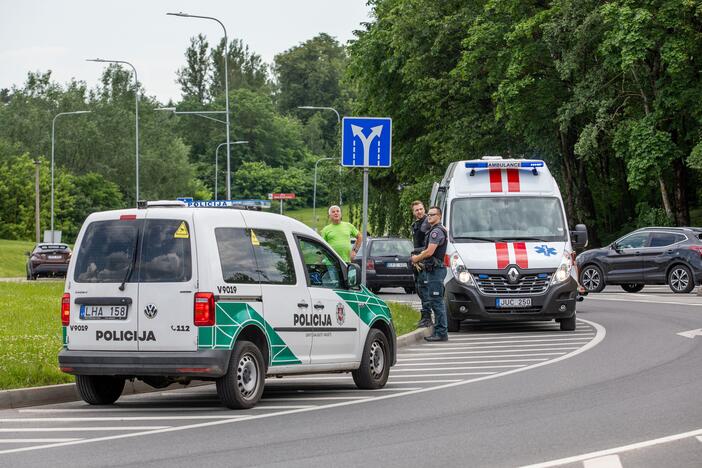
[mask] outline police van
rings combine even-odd
[[[458,331],[462,320],[485,321],[510,321],[557,320],[561,330],[574,330],[576,325],[576,302],[579,297],[574,249],[584,248],[587,242],[586,226],[579,224],[572,233],[567,228],[566,216],[559,188],[544,161],[525,159],[503,159],[499,156],[451,163],[440,184],[435,182],[430,204],[439,206],[443,212],[443,221],[449,233],[445,262],[448,271],[445,285],[449,331]]]
[[[139,379],[159,389],[173,382],[187,383],[194,379],[215,381],[219,398],[229,408],[252,408],[263,393],[265,377],[327,372],[351,372],[357,387],[370,390],[383,387],[396,360],[396,336],[389,309],[385,303],[360,284],[360,268],[354,264],[347,265],[312,229],[289,217],[244,209],[192,208],[179,201],[140,203],[140,208],[94,213],[87,218],[77,237],[73,260],[69,267],[61,309],[63,348],[59,354],[60,370],[74,375],[81,398],[91,404],[111,404],[119,398],[127,379]]]

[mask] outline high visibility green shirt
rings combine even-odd
[[[324,227],[321,232],[322,237],[340,256],[346,263],[350,262],[351,244],[351,239],[355,239],[359,233],[358,229],[348,222],[341,221],[339,224],[330,224]]]

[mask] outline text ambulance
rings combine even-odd
[[[156,202],[133,209],[90,214],[80,231],[68,273],[62,302],[63,348],[58,357],[61,370],[75,375],[80,396],[90,404],[111,404],[119,398],[126,379],[139,379],[157,388],[173,382],[188,383],[191,379],[214,380],[222,403],[232,408],[251,408],[262,395],[266,375],[273,376],[323,372],[351,372],[358,387],[373,389],[384,386],[395,359],[396,337],[388,305],[359,284],[360,270],[356,264],[346,265],[312,229],[289,217],[242,209],[188,208],[181,202]]]
[[[449,238],[445,262],[448,267],[446,293],[449,331],[459,331],[461,320],[500,321],[557,320],[562,330],[575,330],[576,321],[577,275],[574,266],[574,248],[582,248],[588,240],[585,225],[577,225],[575,232],[569,232],[559,187],[542,160],[504,159],[497,157],[485,157],[480,160],[454,162],[449,166],[441,183],[434,186],[431,203],[441,207]]]

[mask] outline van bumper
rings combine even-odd
[[[517,297],[530,297],[532,301],[532,307],[521,309],[497,309],[496,304],[496,296],[482,294],[477,288],[464,285],[453,278],[446,284],[447,311],[449,318],[457,320],[498,321],[545,321],[572,317],[576,312],[577,282],[570,276],[563,284],[549,286],[545,293],[537,295],[510,295],[498,296],[504,298]]]
[[[98,351],[73,351],[64,349],[59,352],[58,360],[60,369],[64,372],[75,375],[105,375],[131,377],[148,376],[210,378],[222,377],[227,372],[231,350],[224,349],[218,350],[209,349],[192,352],[120,352]]]

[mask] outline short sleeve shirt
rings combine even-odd
[[[430,231],[428,235],[428,240],[427,244],[436,244],[440,246],[445,242],[446,236],[443,230],[437,226]]]
[[[321,232],[322,237],[340,256],[346,263],[350,262],[351,244],[351,239],[356,238],[359,232],[357,228],[350,223],[342,221],[338,224],[330,224],[324,227]]]

